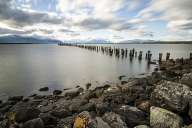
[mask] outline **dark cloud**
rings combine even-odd
[[[69,33],[74,33],[75,31],[68,29],[63,29],[65,28],[59,30],[60,32]]]
[[[109,28],[111,26],[112,22],[113,21],[99,19],[89,18],[86,19],[76,24],[77,25],[86,29],[90,30],[105,29]]]
[[[41,12],[37,12],[25,11],[17,9],[13,9],[11,6],[11,1],[13,0],[1,0],[0,3],[0,20],[6,22],[7,22],[11,25],[18,26],[23,27],[21,26],[32,25],[38,23],[42,23],[59,24],[63,22],[62,18],[58,18],[54,16],[52,16],[47,13]]]

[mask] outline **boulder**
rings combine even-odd
[[[43,87],[38,90],[40,91],[48,91],[50,89],[47,87]]]
[[[42,120],[43,119],[37,118],[36,119],[30,120],[24,123],[22,128],[44,128],[44,124]]]
[[[56,128],[73,128],[73,122],[75,117],[74,116],[70,116],[63,119],[60,119],[58,123],[57,124]]]
[[[151,104],[150,101],[140,101],[142,102],[138,103],[137,108],[139,108],[139,109],[144,111],[145,112],[149,113]]]
[[[111,111],[111,109],[109,105],[109,103],[100,101],[98,102],[96,102],[95,105],[96,109],[96,113],[99,115],[101,115],[107,112]]]
[[[53,125],[57,124],[57,120],[56,117],[55,117],[48,113],[43,113],[38,116],[43,120],[43,121],[45,125]]]
[[[54,90],[53,93],[53,95],[59,95],[63,92],[60,90]]]
[[[151,128],[149,126],[145,125],[139,125],[137,126],[133,127],[135,128]]]
[[[88,125],[88,128],[111,128],[107,123],[102,120],[102,118],[98,117],[95,118],[95,119],[91,121]],[[82,126],[82,128],[83,128],[83,127]]]
[[[151,100],[154,105],[159,106],[166,109],[173,111],[180,112],[184,112],[187,106],[192,95],[192,93],[189,87],[185,85],[178,83],[167,81],[160,81],[156,86],[151,95]]]
[[[37,118],[39,116],[40,112],[38,109],[32,108],[22,108],[20,109],[16,111],[15,110],[16,115],[15,118],[16,122],[20,123],[21,122],[25,122],[29,120]]]
[[[186,73],[188,74],[184,74],[181,79],[181,83],[185,84],[192,88],[192,73]]]
[[[182,120],[178,115],[171,112],[165,109],[152,106],[150,109],[150,126],[153,128],[181,128],[182,126],[183,121]]]
[[[86,86],[87,91],[91,86],[91,83],[87,83]]]
[[[53,115],[55,117],[60,118],[64,118],[71,115],[71,114],[68,110],[64,109],[56,109],[51,111],[51,115]]]
[[[127,128],[127,126],[125,122],[121,119],[120,115],[117,114],[112,112],[107,112],[109,113],[105,113],[102,118],[103,120],[109,124],[111,128]]]
[[[22,100],[23,98],[23,96],[13,96],[15,97],[10,97],[9,96],[8,101],[16,101],[17,102]]]
[[[82,93],[84,89],[83,88],[79,88],[71,91],[69,91],[65,93],[65,97],[73,98],[78,96],[78,94],[79,96],[81,92]]]
[[[95,111],[95,103],[90,103],[92,102],[88,103],[79,107],[79,112],[86,111]]]
[[[123,93],[116,93],[112,94],[108,94],[103,96],[104,97],[103,102],[107,102],[108,103],[112,106],[122,104],[127,104],[131,105],[135,103],[134,102],[138,96],[137,94]]]
[[[0,128],[8,128],[8,119],[5,120],[1,121],[0,122]]]
[[[146,114],[142,111],[138,109],[138,108],[127,105],[122,105],[120,106],[119,106],[115,108],[114,109],[113,111],[121,116],[121,118],[125,121],[128,126],[129,127],[133,127],[137,125],[138,125],[148,124],[148,119],[147,121]]]
[[[85,112],[82,112],[76,116],[74,121],[73,128],[86,128],[88,124],[91,120],[91,116],[89,112],[87,111],[83,111]]]

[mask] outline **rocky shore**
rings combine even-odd
[[[134,78],[124,79],[126,76],[120,76],[119,79],[121,84],[110,85],[106,85],[92,89],[90,89],[91,82],[84,86],[79,86],[74,89],[55,90],[52,95],[39,95],[35,94],[25,98],[21,96],[10,97],[6,102],[0,102],[0,128],[151,128],[192,128],[192,60],[176,59],[178,60],[170,60],[161,62],[156,70],[151,75],[140,78]],[[50,89],[46,87],[39,90],[40,91],[47,91]]]

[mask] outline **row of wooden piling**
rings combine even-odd
[[[119,48],[108,46],[99,46],[78,44],[73,44],[63,43],[58,44],[61,46],[71,46],[80,48],[85,49],[92,51],[101,52],[104,54],[111,56],[113,56],[113,55],[118,58],[120,57],[125,58],[123,57],[127,58],[129,55],[130,60],[132,60],[134,58],[138,58],[138,60],[142,60],[143,58],[143,51],[141,51],[137,52],[134,48],[130,50],[129,50],[126,48]],[[148,62],[149,63],[153,63],[152,60],[152,54],[150,50],[148,50],[145,54],[145,58]],[[159,53],[159,55],[158,62],[160,63],[162,62],[163,54],[164,53]],[[172,55],[168,52],[167,54],[166,52],[166,61],[170,60],[170,55]],[[192,53],[190,53],[190,60],[192,60]]]

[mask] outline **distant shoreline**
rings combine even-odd
[[[134,42],[130,43],[120,43],[122,42],[118,43],[72,43],[75,44],[192,44],[192,41],[157,41],[153,42],[143,42],[139,43],[138,41],[138,43]],[[3,44],[59,44],[57,43],[0,43],[0,45]]]

